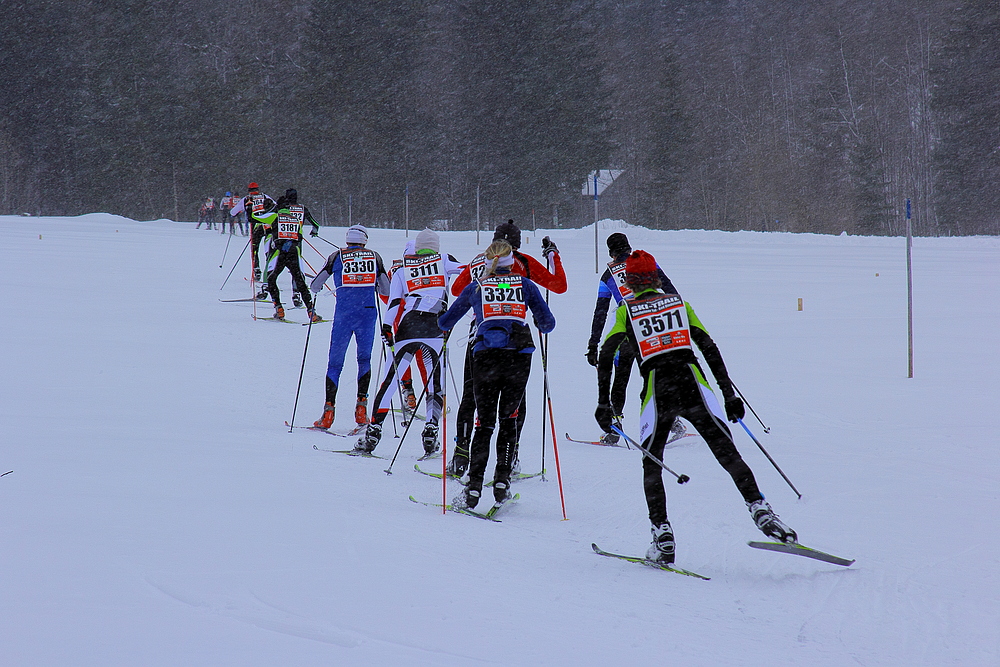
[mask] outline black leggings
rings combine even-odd
[[[287,267],[293,279],[294,288],[301,296],[308,310],[313,310],[313,302],[300,267],[298,250],[294,246],[291,250],[279,252],[273,269],[268,276],[268,291],[276,307],[281,307],[280,294],[277,284],[277,279],[282,270]]]
[[[475,425],[476,413],[476,396],[474,386],[473,348],[475,343],[475,327],[469,336],[469,342],[467,347],[463,372],[463,381],[462,396],[456,417],[456,444],[468,447],[468,443],[472,438]],[[526,417],[526,393],[523,393],[521,403],[517,412],[516,423],[515,446],[512,461],[517,461],[517,447]]]
[[[481,489],[489,457],[490,441],[499,416],[496,444],[497,459],[494,474],[494,481],[509,481],[517,436],[517,420],[531,368],[531,354],[500,349],[479,351],[473,357],[474,388],[478,421],[472,442],[469,472],[470,483],[469,488]]]
[[[651,454],[662,461],[665,444],[669,436],[671,426],[677,416],[688,420],[707,444],[719,463],[730,475],[746,502],[751,502],[762,498],[753,474],[736,448],[727,424],[709,410],[693,368],[686,365],[667,368],[655,368],[646,374],[643,391],[643,399],[651,388],[655,395],[644,408],[642,419],[643,424],[652,423],[652,433],[641,443]],[[660,464],[643,455],[643,483],[650,521],[654,526],[667,521],[666,497]]]

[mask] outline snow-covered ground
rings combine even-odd
[[[808,545],[858,559],[850,568],[750,549],[745,541],[760,537],[731,481],[698,437],[666,451],[667,465],[692,477],[688,485],[667,484],[680,565],[709,576],[708,583],[594,555],[591,541],[616,552],[642,554],[650,540],[637,452],[565,442],[561,434],[594,437],[595,372],[584,360],[596,289],[593,228],[551,232],[566,261],[571,289],[550,299],[557,318],[549,370],[568,520],[563,521],[551,440],[545,453],[546,477],[516,484],[522,500],[497,524],[407,502],[441,498],[441,482],[411,470],[420,448],[415,432],[405,440],[390,477],[386,462],[318,452],[312,445],[349,447],[352,442],[308,431],[288,432],[307,328],[250,319],[253,304],[219,302],[250,295],[247,255],[224,289],[219,288],[246,240],[235,236],[220,270],[226,236],[167,221],[141,223],[97,213],[77,218],[0,218],[5,245],[0,418],[0,480],[0,663],[7,665],[995,665],[1000,664],[1000,463],[996,420],[1000,276],[1000,238],[920,238],[914,244],[915,377],[907,380],[905,248],[902,239],[627,229],[634,246],[653,253],[716,339],[737,385],[772,431],[766,435],[750,414],[746,421],[805,497],[799,501],[743,431],[735,437],[773,507]],[[305,425],[320,416],[330,323],[313,326],[296,422]],[[525,471],[541,469],[541,366],[536,358],[521,454]],[[465,261],[476,252],[475,232],[443,233],[442,248]],[[372,246],[389,261],[404,247],[403,231],[371,230]],[[355,371],[350,351],[341,398],[349,403]],[[389,425],[377,453],[391,457],[398,444]],[[636,430],[636,378],[625,423]],[[324,228],[324,237],[341,244],[344,229]],[[599,233],[602,241],[623,224],[605,221]],[[319,299],[320,314],[333,315],[334,298]],[[522,248],[538,257],[540,233]],[[304,257],[317,268],[321,257],[308,249]],[[460,344],[450,356],[459,376]]]

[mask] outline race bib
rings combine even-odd
[[[446,287],[446,280],[442,258],[438,253],[403,258],[403,265],[407,294],[418,294],[422,291],[432,289]]]
[[[524,322],[527,312],[521,275],[506,275],[502,276],[492,276],[479,280],[484,321],[503,319],[514,320]]]
[[[643,361],[655,356],[680,349],[691,349],[691,340],[686,308],[682,299],[677,295],[658,295],[638,300],[634,299],[626,302],[629,317],[638,342],[640,356]]]
[[[485,275],[489,263],[484,254],[478,254],[469,265],[470,277],[472,281],[477,281]]]
[[[376,253],[370,249],[341,251],[342,266],[341,273],[341,287],[366,287],[375,285],[377,268]]]
[[[254,215],[265,212],[267,198],[264,194],[251,195],[251,211]]]
[[[304,209],[300,206],[292,205],[288,210],[284,210],[278,213],[277,221],[278,229],[278,238],[296,240],[300,239],[300,229],[304,219]]]
[[[622,299],[627,300],[631,300],[634,296],[634,292],[626,286],[626,261],[620,262],[609,262],[608,267],[611,275],[614,279]]]
[[[388,271],[388,276],[391,280],[392,277],[399,268],[403,266],[403,259],[394,259],[391,266]]]

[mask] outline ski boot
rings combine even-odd
[[[325,402],[324,411],[322,417],[313,424],[314,428],[324,429],[328,429],[333,425],[335,409],[334,406],[331,402]]]
[[[404,414],[410,413],[411,415],[416,409],[416,398],[412,384],[412,380],[404,380],[402,383],[402,390],[404,409]]]
[[[671,426],[670,431],[669,440],[673,440],[684,436],[687,432],[686,428],[679,418],[676,418]]]
[[[453,505],[460,508],[474,509],[478,504],[481,497],[481,490],[470,485],[463,490],[453,501]]]
[[[366,411],[367,403],[367,395],[362,396],[358,396],[355,411],[355,420],[357,425],[368,424],[367,409]]]
[[[667,521],[659,525],[655,525],[650,528],[653,536],[652,544],[647,551],[646,558],[651,561],[666,565],[670,565],[674,563],[675,557],[675,544],[674,537],[670,523]]]
[[[510,483],[509,479],[500,479],[498,480],[494,480],[493,488],[494,494],[494,498],[497,503],[502,503],[508,498],[509,494]]]
[[[304,305],[301,297],[298,292],[293,292],[293,308],[300,308]]]
[[[464,475],[469,465],[469,444],[468,440],[461,440],[456,436],[454,453],[447,470],[449,475],[460,478]]]
[[[254,268],[253,273],[255,282],[261,282],[261,270],[258,268]]]
[[[284,320],[285,316],[285,312],[284,309],[280,304],[276,304],[275,309],[274,319]]]
[[[620,441],[620,437],[616,432],[610,431],[612,432],[607,432],[600,437],[600,442],[607,445],[615,445]]]
[[[758,528],[767,536],[784,543],[797,543],[797,534],[786,525],[782,523],[767,502],[762,498],[759,500],[747,503],[748,508]]]
[[[260,292],[253,298],[258,301],[265,301],[269,299],[269,295],[266,289],[262,288]]]
[[[423,447],[425,452],[424,456],[430,456],[439,450],[438,437],[438,424],[435,422],[428,422],[425,426],[421,435]]]
[[[372,452],[378,444],[380,440],[382,432],[381,425],[374,423],[368,423],[365,434],[360,437],[351,453],[360,454],[367,454]]]
[[[322,321],[322,317],[317,314],[314,310],[310,309],[308,312],[309,318],[311,323],[317,323]]]

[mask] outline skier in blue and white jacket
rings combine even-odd
[[[357,380],[357,399],[355,409],[355,423],[367,424],[367,400],[371,377],[371,357],[378,316],[377,293],[386,296],[389,292],[389,279],[379,254],[367,248],[368,236],[366,229],[360,225],[354,225],[346,231],[346,247],[335,251],[309,286],[313,294],[317,294],[332,276],[335,285],[336,303],[331,336],[326,383],[326,399],[322,417],[313,424],[315,428],[329,429],[334,420],[336,397],[348,345],[352,337],[355,338],[358,371]]]

